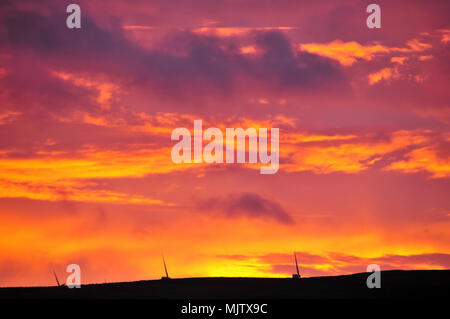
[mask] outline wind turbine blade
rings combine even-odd
[[[162,257],[163,261],[166,275],[167,278],[169,278],[169,277],[166,265],[165,260],[163,255]]]
[[[53,272],[54,276],[56,280],[58,287],[60,287],[60,283],[56,274],[54,270]]]

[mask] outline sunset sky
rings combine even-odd
[[[302,277],[364,272],[368,264],[377,263],[383,269],[450,269],[450,1],[314,1],[254,0],[44,1],[0,1],[0,286],[55,285],[52,270],[65,282],[67,264],[80,264],[82,283],[125,281],[161,278],[164,274],[161,257],[164,253],[170,277],[231,276],[287,277],[295,271],[292,252],[297,251]],[[177,127],[193,129],[193,121],[201,118],[204,127],[280,128],[280,165],[277,174],[261,175],[257,164],[173,164],[171,133]],[[381,6],[381,29],[366,28],[366,6],[374,2]],[[81,29],[66,28],[66,5],[76,2],[81,8]]]

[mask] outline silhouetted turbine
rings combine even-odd
[[[164,266],[166,275],[165,277],[161,277],[161,279],[170,279],[170,277],[169,277],[165,261],[164,256],[162,256]]]
[[[294,253],[295,262],[296,266],[297,274],[293,274],[292,277],[292,278],[297,279],[301,278],[299,271],[297,259],[295,251]]]
[[[60,287],[61,286],[57,276],[54,270],[53,269],[53,273],[57,283],[58,287]]]

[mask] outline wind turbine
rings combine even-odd
[[[56,274],[54,270],[53,269],[53,273],[56,280],[57,284],[58,287],[62,287],[66,286],[64,283],[62,284],[61,285]]]
[[[300,279],[301,277],[299,271],[297,259],[295,251],[294,253],[295,262],[296,266],[297,274],[292,274],[292,278],[295,279]]]
[[[163,280],[166,280],[171,278],[169,277],[165,261],[164,256],[162,256],[164,266],[166,275],[164,278],[164,276],[160,278]]]
[[[54,270],[53,269],[53,273],[57,283],[57,286],[60,287],[61,286],[57,276]]]

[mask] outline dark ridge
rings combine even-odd
[[[326,277],[316,277],[296,279],[286,278],[231,278],[227,277],[191,278],[98,284],[82,285],[82,288],[54,287],[0,288],[0,299],[14,299],[29,298],[47,299],[51,298],[62,299],[107,299],[114,298],[137,299],[145,298],[156,299],[224,299],[228,298],[241,299],[257,298],[262,299],[328,299],[355,298],[360,299],[383,298],[450,298],[450,270],[418,270],[410,271],[395,270],[381,272],[381,289],[369,289],[365,283],[370,273],[361,273],[349,275]]]

